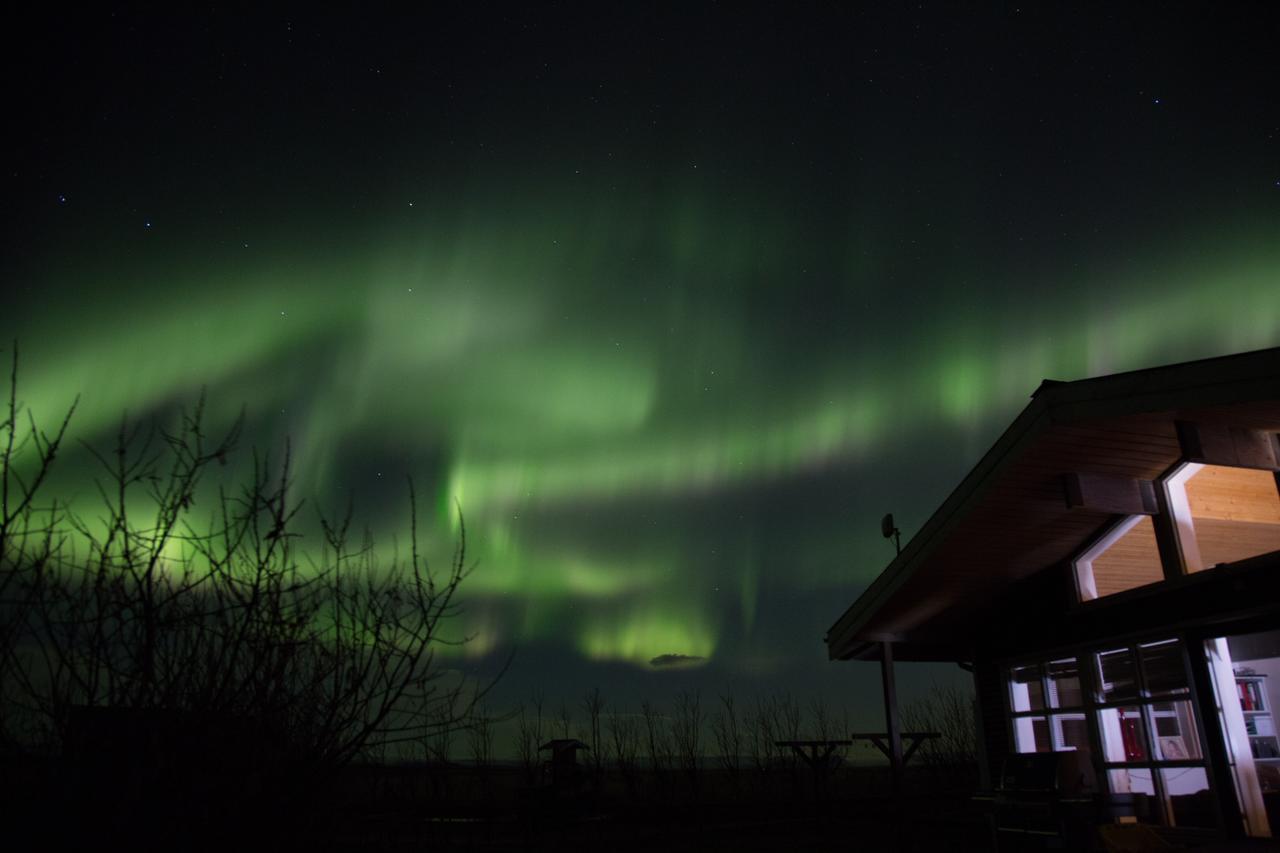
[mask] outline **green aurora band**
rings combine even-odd
[[[108,252],[50,273],[52,285],[81,294],[75,305],[0,324],[22,347],[21,397],[42,424],[50,424],[79,395],[72,437],[102,446],[122,417],[166,416],[205,386],[212,428],[224,429],[245,410],[248,443],[292,442],[297,495],[331,507],[353,492],[382,543],[406,542],[405,474],[433,497],[423,534],[442,560],[456,532],[455,501],[464,513],[478,567],[466,584],[465,654],[479,657],[510,644],[557,642],[590,659],[644,663],[662,654],[715,658],[729,635],[749,647],[763,589],[780,584],[843,599],[878,568],[884,553],[821,515],[779,563],[767,506],[743,520],[733,545],[720,542],[685,513],[753,492],[876,464],[885,448],[945,435],[955,471],[966,469],[1044,377],[1068,379],[1280,344],[1280,241],[1264,226],[1213,235],[1185,234],[1178,251],[1139,246],[1127,262],[1099,261],[1065,274],[951,258],[929,269],[940,295],[923,304],[899,304],[880,279],[884,270],[853,251],[820,271],[841,296],[820,344],[786,320],[786,285],[821,247],[762,206],[744,210],[685,200],[632,217],[602,213],[463,217],[461,225],[397,223],[383,234],[326,250],[281,239],[276,256],[216,256],[194,273],[178,248],[153,267],[134,267]],[[90,462],[70,457],[52,485],[78,502],[89,495]]]

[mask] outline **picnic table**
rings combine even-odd
[[[912,755],[927,741],[942,737],[939,732],[905,732],[900,735],[902,741],[908,745],[902,756],[902,763],[905,765]],[[868,741],[892,761],[892,755],[888,733],[876,733],[856,732],[849,736],[855,741]]]

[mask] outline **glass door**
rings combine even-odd
[[[1214,690],[1215,714],[1225,742],[1243,822],[1249,835],[1268,838],[1280,817],[1280,744],[1277,740],[1273,711],[1280,703],[1280,631],[1206,639],[1204,646]]]

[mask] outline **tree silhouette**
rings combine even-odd
[[[377,746],[424,742],[463,723],[487,689],[448,676],[436,657],[457,607],[457,593],[467,575],[465,526],[458,510],[458,540],[446,570],[435,571],[420,554],[414,485],[407,483],[411,538],[408,556],[380,564],[369,532],[354,533],[352,507],[337,517],[319,517],[319,548],[300,548],[299,502],[290,497],[292,468],[288,450],[278,461],[254,452],[250,474],[234,488],[208,483],[234,453],[242,420],[215,439],[206,432],[203,397],[171,430],[122,423],[109,453],[88,448],[100,466],[96,512],[89,516],[40,496],[66,436],[74,407],[53,433],[44,433],[19,403],[16,347],[4,417],[0,425],[0,744],[9,752],[38,750],[76,760],[114,738],[135,738],[132,760],[155,763],[156,752],[174,769],[186,762],[206,771],[213,755],[227,773],[266,775],[273,785],[315,787],[332,771]],[[171,772],[162,784],[175,789]]]

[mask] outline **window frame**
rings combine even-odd
[[[1185,482],[1208,465],[1182,457],[1154,480],[1158,511],[1151,514],[1114,515],[1066,561],[1071,575],[1071,586],[1074,593],[1074,606],[1085,606],[1141,590],[1150,590],[1165,582],[1215,569],[1218,565],[1204,565],[1185,489]],[[1140,523],[1143,518],[1150,518],[1154,529],[1162,578],[1105,595],[1098,595],[1092,563],[1104,552]],[[1216,467],[1256,470],[1246,466],[1215,463]],[[1280,472],[1272,472],[1276,482],[1277,492],[1280,496]]]
[[[1046,656],[1021,663],[1011,663],[1004,668],[1006,687],[1005,711],[1008,722],[1009,742],[1014,753],[1020,752],[1017,746],[1017,720],[1043,718],[1049,733],[1050,752],[1077,751],[1061,747],[1061,727],[1055,725],[1055,718],[1083,719],[1088,732],[1089,724],[1086,705],[1087,693],[1081,674],[1080,655],[1073,653],[1056,656]],[[1054,705],[1050,697],[1058,692],[1053,688],[1049,667],[1052,663],[1074,660],[1076,667],[1076,677],[1080,685],[1080,704],[1066,705]],[[1038,670],[1041,695],[1044,699],[1042,708],[1023,711],[1015,710],[1016,705],[1013,692],[1013,672],[1035,666]]]
[[[1158,479],[1158,485],[1162,494],[1177,545],[1179,575],[1189,575],[1209,571],[1230,563],[1207,563],[1200,545],[1195,520],[1186,491],[1187,482],[1207,467],[1259,471],[1266,470],[1247,466],[1196,462],[1184,458]],[[1280,501],[1280,472],[1271,471],[1276,490],[1278,503]]]
[[[1009,751],[1019,755],[1017,720],[1043,717],[1048,729],[1051,752],[1080,751],[1062,748],[1054,717],[1084,718],[1095,782],[1098,791],[1112,792],[1112,772],[1124,770],[1149,771],[1156,808],[1162,825],[1175,826],[1173,808],[1162,771],[1193,768],[1203,770],[1208,791],[1217,796],[1208,750],[1208,735],[1201,702],[1192,679],[1188,636],[1171,636],[1121,639],[1110,643],[1091,643],[1082,647],[1010,660],[1000,667],[1005,683],[1005,712]],[[1141,712],[1144,758],[1140,760],[1108,760],[1103,732],[1102,713],[1108,710],[1135,707]],[[1158,712],[1154,706],[1181,701],[1189,703],[1191,729],[1178,735],[1184,738],[1194,737],[1199,758],[1162,759],[1156,719],[1177,716],[1176,709]],[[1177,644],[1184,687],[1152,691],[1141,650],[1165,644]],[[1134,689],[1131,695],[1106,699],[1103,693],[1102,654],[1128,650],[1134,665]],[[1055,707],[1051,699],[1049,667],[1051,663],[1075,659],[1081,704]],[[1043,708],[1015,711],[1014,672],[1029,667],[1038,667]]]
[[[1135,590],[1153,586],[1167,579],[1162,559],[1159,554],[1158,545],[1159,532],[1157,530],[1157,558],[1161,565],[1162,575],[1160,579],[1106,595],[1098,595],[1093,568],[1094,561],[1136,527],[1145,518],[1150,518],[1154,528],[1158,523],[1158,514],[1150,516],[1140,514],[1115,516],[1083,547],[1069,561],[1077,602],[1081,604],[1107,599]]]

